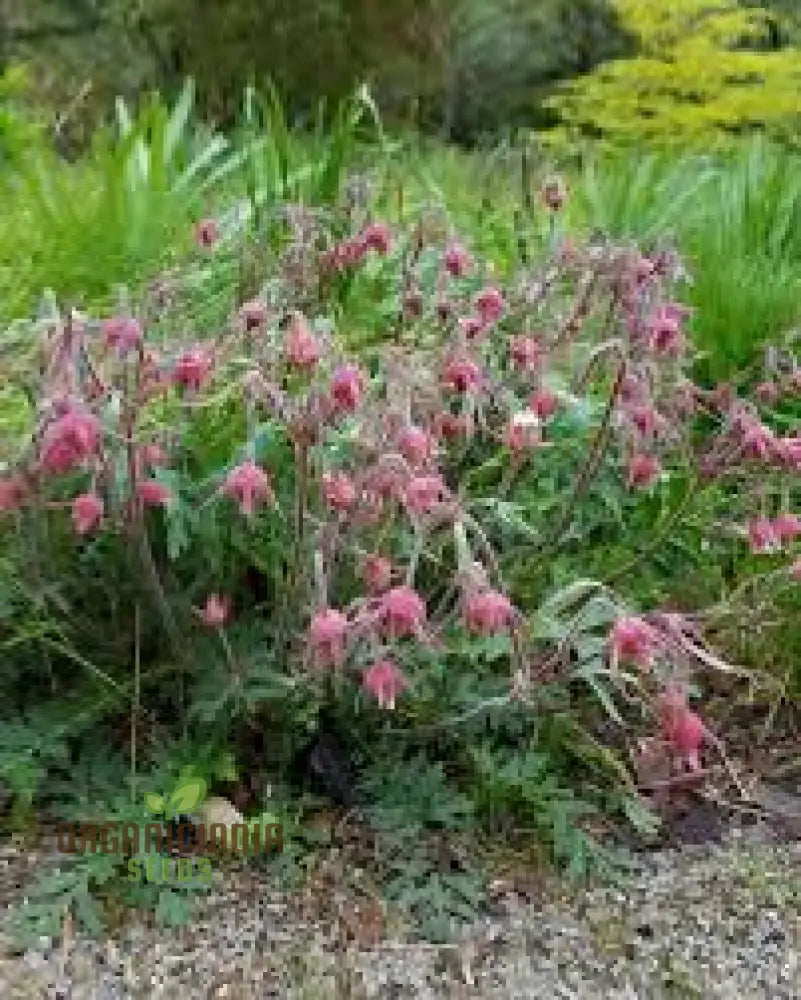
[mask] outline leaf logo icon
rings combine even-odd
[[[192,777],[180,781],[173,790],[165,807],[165,812],[168,818],[174,818],[181,814],[190,814],[197,809],[205,797],[207,788],[205,780],[199,777]]]
[[[146,793],[144,797],[145,807],[149,813],[155,816],[162,814],[164,811],[165,805],[165,801],[162,795],[155,793]]]

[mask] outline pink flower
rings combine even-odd
[[[514,620],[515,613],[513,607],[507,597],[498,591],[490,590],[484,590],[471,593],[464,602],[464,615],[467,626],[473,632],[485,636],[496,634],[510,627]]]
[[[445,385],[452,387],[455,391],[463,393],[478,388],[482,381],[482,372],[480,366],[468,357],[451,358],[445,366],[443,374],[443,381]]]
[[[383,597],[380,609],[380,617],[389,634],[395,638],[406,636],[412,636],[418,633],[426,618],[425,604],[416,592],[408,586],[401,586],[389,590]]]
[[[556,412],[559,407],[560,403],[559,397],[553,392],[546,388],[541,388],[532,395],[529,406],[537,415],[543,421],[548,420]]]
[[[651,439],[654,435],[658,426],[662,423],[659,415],[652,405],[644,404],[638,404],[631,407],[628,413],[630,419],[640,436],[646,439]]]
[[[367,249],[373,250],[382,255],[386,255],[391,248],[392,240],[392,236],[391,231],[387,224],[380,222],[374,222],[369,224],[363,229],[360,237],[362,245]]]
[[[801,471],[801,437],[797,436],[787,436],[776,441],[775,446],[776,453],[784,465],[797,471]]]
[[[168,505],[171,499],[171,495],[167,487],[162,483],[152,479],[140,481],[137,487],[137,496],[140,502],[146,506],[164,506]]]
[[[455,241],[451,241],[446,247],[444,257],[444,265],[447,272],[454,277],[460,277],[464,275],[470,265],[470,257],[463,245]]]
[[[285,356],[290,364],[303,369],[311,369],[318,363],[320,356],[320,350],[318,342],[308,325],[304,317],[299,313],[295,313],[290,323],[285,343]]]
[[[339,471],[324,473],[322,478],[323,492],[326,502],[334,510],[346,512],[353,506],[356,500],[356,489],[352,480],[346,473]]]
[[[517,370],[525,372],[537,369],[541,363],[544,353],[542,345],[536,338],[525,336],[517,336],[510,339],[510,355],[512,363]]]
[[[223,487],[225,493],[237,502],[242,513],[248,517],[252,517],[258,505],[272,500],[273,496],[271,480],[269,474],[258,466],[251,458],[236,467],[228,474]]]
[[[181,386],[185,389],[198,391],[212,370],[213,362],[209,353],[201,349],[193,349],[184,352],[177,358],[173,369],[172,378],[174,383]]]
[[[216,220],[212,218],[207,218],[198,222],[195,227],[195,238],[197,246],[203,249],[211,249],[218,242],[220,234],[218,224]]]
[[[683,338],[681,332],[681,320],[683,316],[683,310],[679,307],[672,304],[667,304],[658,308],[649,320],[648,330],[651,347],[656,353],[674,355],[678,353],[683,343]]]
[[[565,200],[566,194],[564,186],[560,179],[556,178],[549,181],[543,186],[542,193],[542,199],[543,203],[548,210],[554,212],[558,212],[563,206]]]
[[[502,293],[496,287],[487,287],[479,293],[476,299],[476,306],[479,314],[484,323],[488,324],[497,321],[503,314],[505,304]]]
[[[394,709],[397,695],[408,686],[402,673],[394,663],[385,659],[375,663],[364,672],[363,679],[364,686],[377,701],[380,708]]]
[[[643,619],[637,615],[619,619],[612,628],[609,639],[612,656],[612,662],[615,667],[619,661],[632,662],[643,670],[652,667],[655,652],[659,645],[659,639],[654,629]]]
[[[746,457],[763,461],[771,461],[776,454],[779,447],[772,430],[747,414],[743,414],[742,416],[735,418],[735,428],[739,431],[741,443]]]
[[[24,480],[19,475],[4,475],[0,477],[0,513],[19,509],[24,504],[27,493],[27,489]]]
[[[801,533],[801,520],[794,514],[786,512],[777,516],[774,520],[772,525],[775,536],[782,543],[794,541],[797,536]]]
[[[140,451],[140,457],[142,465],[147,469],[151,469],[165,466],[169,460],[163,448],[158,443],[150,442],[142,447]]]
[[[660,697],[658,704],[658,712],[662,737],[669,746],[675,757],[689,766],[691,770],[698,770],[700,766],[700,750],[710,735],[701,718],[688,706],[686,692],[676,685],[669,685]]]
[[[779,389],[775,382],[765,381],[756,386],[755,394],[760,401],[766,404],[772,404],[776,403],[779,397]]]
[[[437,422],[437,429],[442,438],[446,440],[454,440],[464,435],[466,431],[466,427],[464,419],[459,416],[446,412],[439,415]]]
[[[143,340],[143,331],[141,325],[134,317],[113,317],[104,321],[102,325],[102,334],[107,345],[117,350],[120,355],[125,355],[131,350],[139,347]]]
[[[99,421],[93,414],[81,409],[71,409],[49,424],[43,436],[41,452],[42,469],[51,474],[63,474],[72,471],[80,466],[97,450],[101,436],[101,426]]]
[[[633,375],[627,373],[622,382],[620,396],[622,401],[627,404],[637,403],[643,399],[645,389],[641,380]]]
[[[748,536],[751,552],[755,554],[765,554],[777,551],[780,547],[780,541],[775,532],[773,524],[768,518],[761,516],[751,520],[748,527]]]
[[[471,316],[459,318],[458,324],[460,329],[468,340],[473,340],[486,329],[486,323],[481,317]]]
[[[212,593],[208,597],[204,606],[200,613],[201,620],[209,627],[216,628],[220,628],[225,625],[229,618],[230,614],[230,601],[216,593]]]
[[[101,522],[104,511],[104,505],[102,500],[94,491],[75,497],[72,504],[72,518],[75,531],[80,535],[85,535],[95,530]]]
[[[348,623],[346,617],[340,612],[332,608],[328,608],[315,614],[310,625],[309,636],[311,646],[317,664],[324,667],[330,666],[335,667],[341,666],[344,660],[346,651],[345,644]]]
[[[246,332],[252,332],[262,327],[266,320],[267,311],[266,306],[260,299],[253,299],[244,303],[240,309],[240,317],[242,321]]]
[[[334,374],[331,385],[331,396],[338,408],[347,412],[352,412],[358,407],[364,388],[364,378],[360,370],[355,365],[347,364],[337,369]]]
[[[440,502],[445,493],[446,488],[442,477],[438,475],[424,475],[412,478],[406,486],[404,498],[407,509],[413,513],[420,515],[429,513],[438,502]]]
[[[632,456],[628,464],[628,476],[627,480],[629,488],[647,488],[657,479],[661,471],[660,462],[652,455],[639,453]]]
[[[506,429],[505,439],[510,450],[516,453],[533,449],[542,443],[541,421],[533,410],[527,409],[514,415]]]
[[[431,440],[429,435],[424,429],[414,426],[408,426],[401,431],[398,441],[399,449],[411,466],[419,466],[425,463],[431,454]]]
[[[362,563],[361,572],[368,590],[371,594],[378,595],[387,590],[392,578],[392,564],[388,559],[378,554],[372,553],[367,556]]]

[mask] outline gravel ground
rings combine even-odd
[[[149,997],[198,998],[294,997],[324,1000],[380,998],[592,998],[598,1000],[665,998],[801,998],[801,841],[778,843],[768,831],[733,832],[721,843],[643,856],[641,869],[619,886],[564,893],[550,889],[534,903],[498,889],[490,914],[475,923],[457,945],[445,946],[411,944],[407,928],[392,925],[382,916],[329,889],[329,901],[341,902],[341,919],[305,917],[303,907],[280,895],[257,873],[227,873],[190,928],[170,932],[132,923],[114,940],[95,942],[78,938],[65,948],[31,950],[20,956],[0,947],[0,996],[5,1000],[60,997],[76,1000],[136,1000]]]

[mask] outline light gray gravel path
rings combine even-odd
[[[723,844],[646,856],[642,870],[623,885],[558,894],[537,905],[506,896],[453,947],[405,944],[402,927],[372,947],[347,946],[333,922],[301,921],[296,910],[261,880],[248,876],[247,888],[229,877],[190,928],[172,932],[132,925],[118,941],[75,941],[68,954],[43,948],[20,956],[0,953],[0,997],[4,1000],[63,997],[73,1000],[131,1000],[167,996],[175,999],[275,997],[309,1000],[364,1000],[368,998],[440,998],[636,1000],[687,998],[747,1000],[801,1000],[801,842],[777,844],[766,833],[733,835]]]

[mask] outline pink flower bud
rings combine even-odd
[[[80,467],[97,451],[101,436],[101,426],[99,421],[93,414],[78,408],[69,410],[60,417],[49,424],[43,436],[40,456],[43,470],[48,473],[56,475],[68,473]]]
[[[360,237],[362,245],[369,250],[373,250],[382,255],[386,255],[390,251],[392,243],[392,236],[390,228],[386,223],[380,222],[372,222],[363,229]]]
[[[327,667],[340,667],[344,661],[346,649],[347,618],[340,612],[330,607],[315,614],[310,625],[309,636],[310,643],[315,660],[318,666]]]
[[[462,244],[452,241],[446,247],[444,257],[444,265],[447,272],[454,277],[462,277],[466,272],[470,264],[470,257],[467,251]]]
[[[778,515],[774,520],[772,525],[774,534],[780,543],[793,542],[798,535],[801,534],[801,520],[793,513],[786,512]]]
[[[356,500],[356,489],[352,479],[345,473],[340,471],[332,472],[323,473],[322,481],[323,493],[327,504],[334,510],[343,512],[349,510],[354,504]]]
[[[773,523],[763,515],[751,520],[748,526],[748,537],[750,549],[753,554],[769,554],[777,551],[781,548],[781,543],[775,532]]]
[[[505,433],[506,444],[514,453],[519,453],[533,449],[542,443],[542,432],[540,419],[533,410],[526,409],[512,417]]]
[[[468,340],[473,340],[479,336],[485,330],[487,325],[481,317],[473,316],[461,317],[458,322],[459,328]]]
[[[472,632],[485,636],[493,635],[508,629],[513,623],[515,615],[514,609],[507,597],[498,591],[490,590],[475,591],[467,596],[464,603],[464,616],[466,624]]]
[[[268,473],[255,464],[251,458],[236,467],[228,474],[223,488],[225,493],[239,504],[241,512],[247,517],[252,517],[256,509],[260,504],[272,501],[273,497],[271,480]]]
[[[388,589],[392,578],[392,564],[388,559],[378,554],[372,553],[365,558],[361,568],[362,576],[369,592],[374,595],[379,595]]]
[[[295,313],[290,323],[285,342],[285,355],[289,364],[307,370],[312,368],[319,362],[320,350],[318,342],[308,325],[304,317],[299,313]]]
[[[661,466],[657,458],[652,455],[640,453],[632,456],[628,464],[628,473],[627,482],[630,489],[648,488],[659,476],[661,472]]]
[[[407,509],[414,514],[421,515],[429,513],[443,498],[446,488],[442,477],[438,475],[424,475],[412,478],[406,486],[404,499]]]
[[[482,372],[480,366],[469,357],[451,358],[445,365],[442,379],[444,384],[461,393],[469,392],[478,388],[482,382]]]
[[[27,488],[25,483],[21,476],[15,475],[2,475],[0,478],[0,513],[21,509],[27,497]]]
[[[544,356],[544,351],[542,345],[538,339],[527,336],[517,336],[510,339],[510,356],[513,366],[521,372],[528,372],[538,369]]]
[[[609,640],[613,663],[630,662],[643,669],[649,669],[653,664],[655,653],[660,644],[659,637],[653,628],[643,619],[636,616],[619,619],[614,625],[610,634]]]
[[[403,429],[399,436],[398,445],[401,452],[411,466],[421,466],[427,461],[431,453],[431,440],[429,435],[424,429],[414,426],[410,426]]]
[[[212,369],[213,365],[212,359],[209,353],[201,349],[193,349],[184,352],[177,358],[173,368],[172,381],[185,389],[198,391],[206,380]]]
[[[503,314],[505,305],[503,296],[499,289],[492,287],[487,287],[479,293],[476,299],[476,307],[481,318],[486,325],[497,321]]]
[[[225,625],[229,618],[230,614],[230,601],[216,593],[212,593],[208,597],[204,606],[200,613],[201,619],[206,626],[213,628],[220,628]]]
[[[94,491],[75,497],[72,504],[72,520],[76,533],[83,536],[92,532],[98,527],[102,519],[104,511],[104,505],[102,500]]]
[[[351,413],[357,409],[364,389],[364,378],[360,370],[355,365],[347,364],[337,369],[333,376],[331,387],[331,396],[338,409]]]
[[[556,412],[559,407],[560,403],[559,397],[553,392],[546,388],[541,388],[532,395],[529,406],[540,419],[544,421],[548,420]]]
[[[143,341],[143,331],[141,325],[134,317],[114,317],[104,321],[101,329],[102,335],[107,346],[116,350],[122,356],[139,347]]]
[[[380,609],[380,617],[388,633],[392,637],[397,638],[416,635],[426,620],[426,611],[424,602],[414,590],[407,586],[400,586],[388,591],[383,597]]]
[[[364,672],[363,679],[364,686],[371,695],[377,700],[379,707],[393,711],[398,694],[407,687],[407,683],[402,673],[394,663],[386,659],[375,663]]]
[[[167,506],[171,499],[171,495],[167,487],[162,483],[151,479],[140,481],[137,487],[137,497],[142,504],[146,506]]]
[[[202,249],[211,249],[218,242],[220,235],[218,223],[214,218],[207,218],[198,222],[195,227],[195,240],[197,245]]]

